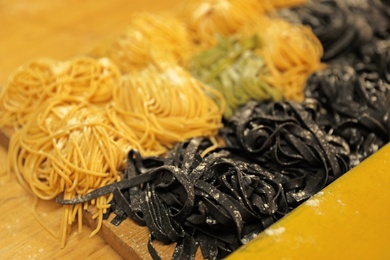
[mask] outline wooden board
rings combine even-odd
[[[115,217],[113,213],[108,219],[103,221],[102,228],[98,234],[105,240],[107,244],[111,246],[122,258],[131,260],[136,259],[151,259],[147,248],[149,233],[147,227],[139,226],[131,220],[129,218],[122,222],[120,226],[115,226],[109,222]],[[174,244],[169,245],[165,245],[156,241],[154,244],[162,259],[170,259],[173,253],[174,248]],[[13,131],[10,129],[2,129],[0,132],[0,140],[4,150],[7,148]],[[91,229],[95,229],[97,223],[92,219],[93,209],[89,209],[83,216],[83,220]],[[199,250],[196,259],[202,259],[201,254]],[[46,202],[42,205],[48,205],[56,203],[52,201],[50,202]],[[45,210],[49,206],[44,206]],[[16,185],[16,180],[14,180],[14,181]],[[8,210],[3,208],[3,210]]]
[[[147,245],[149,232],[146,227],[139,226],[129,219],[127,219],[118,226],[114,226],[109,222],[115,217],[112,213],[108,220],[103,221],[102,227],[99,235],[122,257],[129,260],[142,259],[149,259],[151,258],[147,249]],[[173,253],[174,245],[165,245],[161,243],[153,242],[162,259],[170,259]],[[91,212],[84,215],[84,220],[91,228],[95,228],[96,223],[92,221]]]
[[[0,239],[0,259],[66,259],[85,259],[107,259],[107,255],[110,259],[117,260],[122,259],[118,253],[107,244],[101,236],[88,237],[92,230],[88,226],[84,226],[82,231],[79,233],[74,229],[69,233],[66,247],[60,250],[60,244],[58,239],[50,234],[47,229],[53,230],[58,236],[59,224],[59,220],[62,212],[61,207],[52,201],[40,201],[36,207],[36,216],[34,216],[34,197],[19,185],[14,175],[9,176],[5,173],[7,157],[7,150],[0,145],[0,209],[1,213],[0,218],[0,228],[1,232]]]
[[[129,218],[122,222],[120,226],[115,226],[109,222],[115,217],[113,213],[108,219],[103,221],[102,228],[98,234],[103,238],[105,242],[113,248],[116,253],[124,259],[134,260],[135,259],[149,259],[151,258],[147,249],[149,234],[147,227],[139,226],[131,220]],[[170,259],[173,253],[175,244],[165,245],[156,241],[154,244],[162,259]],[[4,150],[8,147],[9,141],[12,134],[12,129],[4,129],[0,131],[0,140]],[[93,209],[90,209],[83,214],[83,221],[93,230],[96,226],[96,221],[92,220]],[[57,208],[56,214],[59,214],[60,208],[52,205],[55,201],[53,201],[43,203],[43,212],[52,207]],[[199,250],[196,259],[202,259],[201,254]],[[20,211],[17,215],[24,215],[26,212]],[[4,211],[10,211],[3,206],[0,208]],[[12,178],[15,183],[12,184],[17,185],[15,178]],[[60,217],[56,218],[60,220]],[[0,255],[1,257],[1,250]]]
[[[127,219],[118,226],[111,224],[110,221],[114,218],[114,214],[112,214],[108,219],[103,221],[102,228],[98,234],[105,240],[107,244],[111,246],[115,251],[118,254],[124,259],[134,260],[137,259],[149,259],[151,258],[147,249],[149,234],[147,227],[139,226],[131,220]],[[170,259],[173,253],[175,244],[165,245],[156,241],[154,245],[163,259]],[[5,150],[7,148],[13,131],[10,129],[2,129],[0,132],[0,142]],[[89,209],[83,216],[83,221],[92,229],[96,229],[96,221],[92,220],[93,209]],[[197,252],[196,259],[202,259],[200,251]],[[50,202],[46,202],[46,205],[54,204],[54,200]]]
[[[388,207],[377,207],[381,205],[390,205],[390,196],[387,188],[390,184],[389,163],[390,147],[386,146],[374,156],[327,188],[322,196],[318,207],[304,205],[262,234],[256,239],[233,254],[230,259],[257,259],[262,255],[265,259],[276,258],[300,259],[300,256],[323,258],[328,255],[337,258],[347,258],[348,254],[361,258],[390,259],[390,248],[383,246],[383,241],[390,241],[390,231],[389,222],[384,217],[390,214]],[[44,56],[56,59],[66,59],[71,56],[86,53],[95,44],[121,32],[126,28],[130,13],[147,10],[152,11],[166,10],[176,5],[181,0],[113,0],[109,1],[101,0],[54,0],[16,0],[10,1],[0,0],[0,58],[0,84],[4,84],[8,75],[21,65],[32,59]],[[80,234],[74,230],[70,233],[66,248],[60,249],[58,240],[50,235],[37,221],[32,214],[34,198],[19,186],[15,178],[4,175],[7,154],[4,148],[12,131],[6,130],[0,133],[0,173],[0,209],[2,213],[0,224],[0,259],[42,259],[74,258],[115,259],[125,258],[130,259],[150,259],[146,247],[148,233],[144,227],[140,227],[128,220],[118,229],[105,220],[100,236],[88,238],[91,228],[86,226]],[[37,209],[39,219],[56,232],[62,208],[52,202],[39,202]],[[162,253],[163,259],[169,259],[173,248],[159,245],[159,249]],[[86,215],[86,221],[92,226],[91,218]],[[315,200],[311,205],[317,205]]]
[[[104,41],[124,31],[129,23],[130,15],[135,12],[152,11],[150,12],[168,11],[178,4],[181,0],[166,0],[162,1],[152,0],[88,0],[84,1],[72,0],[38,0],[34,1],[24,0],[18,0],[10,1],[0,0],[0,55],[3,59],[0,63],[0,88],[4,85],[9,75],[19,66],[24,64],[33,59],[44,57],[55,59],[65,59],[88,52],[100,42]],[[70,233],[66,248],[61,250],[58,239],[52,237],[37,221],[32,215],[33,209],[32,203],[33,196],[21,188],[14,176],[9,177],[5,175],[5,171],[7,156],[6,150],[12,130],[3,128],[0,132],[0,160],[1,164],[0,189],[0,209],[2,213],[0,224],[2,235],[0,239],[0,259],[19,258],[17,259],[42,258],[54,259],[66,257],[73,258],[82,258],[105,259],[109,254],[111,259],[123,258],[128,259],[150,259],[146,245],[148,238],[148,232],[145,227],[140,227],[128,220],[120,228],[116,227],[105,221],[99,237],[87,238],[92,230],[87,225],[79,235],[75,229]],[[42,221],[46,222],[48,215],[52,218],[49,222],[54,231],[58,231],[61,208],[53,201],[40,203],[37,211]],[[156,245],[159,249],[164,260],[169,258],[173,251],[173,246]],[[86,213],[85,221],[94,227],[94,224]],[[13,201],[17,202],[19,206],[14,206]]]
[[[263,259],[294,259],[311,258],[320,259],[324,256],[334,259],[338,258],[369,259],[390,259],[390,249],[387,244],[390,239],[390,223],[387,219],[390,213],[388,206],[390,202],[390,172],[390,143],[372,156],[337,180],[284,218],[269,228],[255,239],[227,258],[231,260],[252,259],[259,257]],[[127,218],[118,228],[109,222],[114,218],[113,214],[108,220],[103,222],[102,228],[99,234],[113,249],[115,253],[125,259],[150,259],[147,249],[148,230],[144,227],[138,226]],[[101,242],[86,237],[85,231],[80,234],[73,234],[65,250],[53,250],[50,254],[63,255],[59,252],[68,253],[77,237],[92,247]],[[156,242],[156,246],[163,259],[170,259],[173,252],[173,246],[167,246]],[[84,220],[93,230],[95,223],[91,217],[92,212],[88,212],[84,216]],[[15,197],[2,200],[1,209],[9,213],[6,202]],[[45,202],[43,212],[53,207],[49,202]],[[11,131],[1,132],[7,141]],[[31,200],[31,196],[22,195],[24,202]],[[196,259],[202,259],[199,251]],[[52,212],[51,217],[60,212]],[[7,222],[7,228],[12,225]],[[17,185],[15,179],[13,185]],[[26,214],[20,212],[16,214]]]
[[[13,130],[11,129],[0,129],[0,145],[5,148],[7,149],[9,145],[10,137],[12,134]]]

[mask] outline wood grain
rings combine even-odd
[[[26,0],[0,0],[0,84],[4,84],[8,76],[18,67],[33,59],[44,57],[56,59],[67,59],[73,56],[87,53],[99,43],[113,37],[122,32],[128,26],[131,15],[136,12],[143,12],[148,11],[153,12],[168,11],[176,7],[180,0],[109,0],[86,0],[82,1],[74,0],[36,0],[32,1]]]
[[[115,252],[114,256],[118,255],[124,259],[132,260],[133,259],[151,259],[147,247],[149,232],[147,227],[140,226],[129,219],[124,220],[118,227],[110,223],[115,216],[112,213],[109,218],[103,221],[102,227],[99,234],[103,239]],[[54,219],[60,219],[60,214],[61,208],[52,201],[44,201],[39,208],[38,212],[48,217],[51,225],[55,225]],[[174,244],[166,245],[156,241],[154,245],[158,251],[161,259],[170,259],[173,253],[174,248]],[[10,138],[13,131],[10,129],[2,129],[0,132],[1,148],[2,156],[7,157],[6,153]],[[87,225],[88,229],[79,235],[85,237],[85,233],[96,228],[96,222],[92,219],[93,211],[92,207],[83,214],[83,220]],[[4,167],[3,172],[3,177],[11,181],[4,182],[12,188],[16,185],[17,181],[14,176],[6,176]],[[10,198],[8,193],[15,194],[6,189],[3,195],[0,191],[0,198],[4,198],[0,202],[13,200],[13,194]],[[31,212],[17,208],[17,215],[31,214]],[[85,243],[90,244],[102,243],[100,240],[96,241],[85,238]],[[10,211],[11,203],[10,207],[1,205],[1,209],[11,214],[15,214]],[[201,252],[197,251],[196,259],[202,259]],[[21,197],[28,197],[29,200],[33,199],[33,195],[28,193],[27,195]],[[74,234],[68,243],[72,242],[78,234]],[[66,246],[66,249],[72,248],[73,244]],[[25,198],[22,204],[27,203],[31,205]],[[20,193],[20,187],[17,188],[17,193]],[[103,247],[104,252],[109,249]],[[30,211],[35,211],[31,206]],[[59,251],[63,253],[68,251]],[[42,219],[41,221],[48,222]],[[42,234],[42,229],[39,234]],[[1,249],[0,254],[1,257]]]
[[[334,182],[325,192],[318,207],[310,207],[306,204],[270,228],[270,232],[261,234],[257,239],[233,253],[230,259],[274,259],[278,257],[288,259],[384,259],[390,259],[390,249],[388,245],[390,230],[388,218],[390,201],[389,187],[390,183],[389,165],[390,147],[389,145],[341,179]],[[47,57],[55,59],[65,59],[87,52],[97,44],[111,38],[124,30],[128,23],[130,15],[135,12],[168,10],[176,6],[180,0],[56,0],[0,0],[0,87],[5,84],[7,78],[16,68],[32,59]],[[59,229],[61,207],[52,201],[40,201],[36,208],[37,216],[34,217],[34,197],[19,185],[15,176],[6,174],[7,146],[12,130],[2,130],[0,134],[0,231],[0,259],[150,259],[146,249],[147,237],[147,230],[134,224],[129,220],[119,227],[112,226],[108,221],[104,221],[100,236],[88,237],[92,230],[87,224],[79,234],[75,228],[69,233],[66,248],[60,249],[60,241],[55,237],[51,236],[47,229],[53,230],[56,236]],[[162,245],[157,245],[164,259],[170,258],[173,248]],[[280,236],[273,235],[282,226],[286,231]],[[85,220],[93,228],[94,223],[86,213]]]
[[[104,239],[99,236],[88,238],[92,230],[87,226],[83,227],[82,232],[78,233],[74,228],[68,236],[67,244],[64,249],[60,249],[60,244],[58,239],[50,234],[46,229],[51,229],[58,235],[60,217],[62,212],[61,207],[52,201],[40,201],[36,207],[37,219],[33,216],[34,208],[34,197],[19,185],[14,175],[8,176],[5,171],[7,156],[7,152],[4,147],[0,147],[0,206],[1,214],[0,228],[1,232],[0,241],[0,259],[63,259],[65,256],[70,259],[74,259],[78,258],[85,259],[89,258],[96,259],[108,259],[121,259],[120,255],[107,244]],[[44,223],[44,227],[39,223]]]
[[[111,38],[123,31],[128,25],[131,14],[135,12],[152,11],[150,12],[168,11],[179,3],[179,0],[113,0],[109,1],[101,0],[88,0],[84,1],[72,0],[58,0],[54,1],[44,0],[29,1],[25,0],[16,0],[10,1],[0,0],[0,56],[2,60],[0,64],[0,88],[5,84],[8,76],[20,66],[33,59],[44,57],[63,60],[88,52],[101,42]],[[45,226],[40,225],[33,215],[34,209],[33,205],[34,199],[32,195],[21,187],[14,176],[8,176],[5,172],[9,138],[12,133],[12,129],[0,129],[0,161],[1,165],[0,188],[0,205],[1,215],[0,228],[1,232],[0,241],[0,259],[57,259],[65,257],[71,259],[75,258],[112,259],[150,259],[147,249],[148,233],[146,227],[141,227],[128,220],[117,228],[105,220],[99,236],[88,238],[92,229],[86,225],[81,233],[72,230],[65,248],[60,250],[60,244],[58,239],[50,235],[46,228],[58,233],[61,213],[61,208],[53,201],[40,201],[36,210],[39,219]],[[161,253],[162,259],[169,259],[173,251],[173,246],[168,246],[157,244],[156,246]],[[93,227],[94,223],[87,213],[84,221]]]
[[[124,220],[118,227],[109,222],[115,217],[112,213],[108,219],[104,221],[100,233],[101,237],[120,255],[125,259],[151,259],[147,247],[149,232],[146,227],[140,226],[129,219]],[[158,251],[161,258],[164,259],[170,259],[173,253],[174,245],[165,245],[157,241],[153,243]],[[84,217],[86,223],[93,228],[95,227],[95,223],[91,218],[93,210],[90,210]],[[201,255],[197,254],[197,259],[201,259]]]
[[[0,146],[5,147],[3,148],[7,149],[9,145],[10,138],[13,132],[13,130],[9,128],[4,128],[6,129],[0,129]]]

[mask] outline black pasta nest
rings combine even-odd
[[[213,144],[207,138],[195,138],[179,144],[164,158],[160,157],[149,157],[143,158],[135,151],[129,152],[128,163],[123,181],[103,187],[72,201],[57,200],[63,204],[81,203],[109,193],[114,193],[114,198],[111,202],[111,211],[117,215],[112,222],[117,225],[127,217],[131,218],[140,225],[146,225],[150,230],[149,250],[154,259],[159,259],[158,254],[151,243],[155,239],[167,244],[174,242],[178,243],[172,259],[193,258],[199,246],[204,258],[219,259],[226,256],[245,243],[290,211],[283,187],[272,173],[241,156],[240,151],[235,149],[221,148],[212,151],[201,157],[202,153]]]
[[[306,4],[282,11],[282,16],[292,22],[304,24],[310,27],[323,45],[324,51],[322,59],[324,61],[329,62],[336,58],[344,56],[352,52],[358,51],[363,45],[368,44],[377,39],[385,39],[389,37],[390,31],[390,9],[386,1],[374,0],[309,0]]]
[[[349,148],[345,140],[331,133],[328,118],[324,115],[320,105],[314,100],[307,100],[302,104],[287,101],[267,104],[262,103],[250,102],[239,111],[228,127],[221,130],[230,146],[236,147],[245,153],[246,157],[257,163],[274,174],[283,186],[290,208],[293,208],[319,191],[335,179],[350,169],[349,158]]]

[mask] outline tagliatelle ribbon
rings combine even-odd
[[[106,194],[114,192],[114,198],[112,202],[112,210],[117,214],[113,221],[117,224],[124,218],[128,216],[142,216],[143,221],[149,229],[151,234],[149,248],[151,255],[157,257],[152,240],[157,239],[165,243],[177,242],[177,247],[173,259],[177,259],[189,250],[193,253],[198,246],[206,256],[214,255],[218,258],[224,257],[248,241],[259,232],[263,230],[289,211],[282,187],[275,181],[273,175],[256,164],[245,161],[236,151],[222,148],[209,152],[202,159],[201,152],[212,144],[208,139],[196,138],[177,145],[167,156],[163,161],[156,157],[149,157],[143,158],[133,151],[129,153],[128,164],[125,178],[120,182],[107,186],[75,199],[69,200],[57,199],[58,203],[68,205],[82,203]],[[137,194],[132,193],[136,190]]]

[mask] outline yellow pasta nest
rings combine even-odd
[[[221,121],[224,108],[224,100],[220,93],[196,80],[186,71],[178,66],[151,66],[141,71],[131,73],[119,79],[121,83],[108,85],[111,94],[104,98],[86,91],[96,79],[84,70],[77,70],[78,66],[73,62],[71,66],[61,67],[60,73],[44,74],[48,80],[37,85],[52,86],[46,100],[40,100],[30,112],[25,114],[23,127],[17,129],[10,141],[8,171],[15,172],[20,183],[40,199],[50,200],[62,194],[65,199],[71,199],[120,180],[120,172],[124,166],[127,153],[132,149],[138,150],[144,156],[161,155],[175,143],[196,136],[215,136],[222,125]],[[82,212],[89,204],[82,206],[64,206],[61,227],[61,241],[63,247],[71,224],[77,221],[80,229],[82,225]],[[98,220],[98,226],[91,236],[99,230],[111,196],[100,198],[93,202],[97,209],[97,213],[93,217]],[[56,64],[57,67],[46,66],[44,71],[53,72],[61,65]]]
[[[219,92],[195,79],[185,70],[179,66],[164,65],[162,66],[151,66],[141,71],[130,73],[122,77],[121,86],[114,90],[114,108],[124,123],[130,123],[135,114],[137,118],[146,122],[145,126],[138,126],[139,129],[143,129],[141,139],[158,145],[161,147],[151,146],[143,146],[152,149],[163,149],[162,152],[171,147],[174,143],[185,140],[188,138],[198,136],[212,136],[217,134],[218,130],[222,125],[222,115],[225,108],[225,102],[223,97]],[[130,126],[134,129],[135,126]]]
[[[98,59],[94,59],[86,57],[79,57],[68,61],[62,62],[48,59],[44,59],[33,61],[19,68],[9,79],[7,84],[0,94],[0,127],[12,127],[17,128],[26,124],[29,120],[30,114],[47,99],[57,95],[78,97],[95,104],[103,104],[111,100],[112,96],[112,86],[118,84],[120,76],[119,71],[115,65],[106,58]]]
[[[179,17],[185,22],[192,37],[195,42],[200,45],[202,49],[212,47],[216,42],[215,37],[217,33],[223,36],[229,36],[238,32],[242,25],[249,23],[257,17],[268,10],[273,8],[269,1],[249,0],[189,0],[180,8]]]
[[[126,73],[136,69],[141,69],[153,64],[163,61],[173,63],[171,64],[185,65],[191,55],[193,49],[191,40],[183,23],[178,19],[171,15],[143,13],[133,16],[127,30],[111,41],[102,44],[93,50],[91,54],[98,57],[108,57],[114,61],[120,68],[122,72]]]
[[[50,200],[62,194],[65,199],[70,199],[87,193],[95,189],[120,180],[119,171],[124,168],[126,155],[130,148],[138,149],[136,135],[129,132],[124,133],[116,129],[113,123],[103,107],[92,106],[86,102],[79,102],[71,97],[61,98],[56,97],[48,100],[39,107],[36,112],[31,115],[31,120],[12,136],[9,149],[9,170],[15,172],[19,181],[26,189],[31,190],[39,199]],[[61,240],[64,245],[68,228],[73,222],[78,221],[80,229],[82,224],[82,205],[64,206],[61,227]],[[103,196],[93,202],[98,210],[94,217],[98,219],[98,226],[93,234],[97,232],[101,225],[103,215],[108,207],[108,201],[112,198]]]
[[[176,143],[197,136],[215,137],[222,126],[222,116],[226,107],[224,96],[217,90],[196,79],[186,70],[194,54],[216,45],[216,35],[242,37],[254,36],[261,38],[261,45],[255,42],[250,50],[255,58],[249,59],[248,49],[243,48],[236,66],[231,68],[227,79],[236,82],[234,72],[248,68],[260,82],[242,81],[239,91],[248,91],[249,95],[232,94],[230,90],[223,94],[234,98],[229,113],[245,102],[238,98],[246,99],[259,97],[280,99],[280,90],[287,99],[302,100],[305,83],[309,75],[323,66],[320,61],[322,50],[320,42],[306,26],[293,25],[282,20],[267,17],[263,15],[277,8],[306,2],[301,0],[190,0],[185,2],[176,17],[172,15],[143,13],[132,17],[128,30],[109,42],[97,47],[90,55],[103,58],[80,57],[64,62],[52,60],[37,60],[20,67],[9,79],[7,84],[0,94],[0,128],[11,126],[17,130],[11,139],[9,150],[9,172],[14,171],[21,184],[41,199],[50,200],[60,195],[67,200],[120,180],[126,155],[130,149],[137,149],[143,156],[162,155]],[[88,204],[72,206],[64,206],[61,225],[61,242],[64,247],[69,226],[77,221],[80,229],[82,225],[82,211]],[[93,217],[99,221],[92,235],[100,230],[103,215],[109,206],[111,195],[101,197],[91,202],[97,207],[97,212]],[[221,69],[232,63],[230,46],[223,44],[228,49],[221,56]],[[250,92],[258,84],[263,88]],[[267,86],[277,88],[276,92]]]
[[[266,64],[267,68],[260,77],[266,82],[272,86],[282,91],[284,97],[291,100],[302,101],[304,97],[304,88],[307,80],[310,75],[324,66],[321,62],[321,58],[323,54],[323,49],[320,42],[309,27],[297,24],[291,24],[284,20],[276,18],[271,18],[263,16],[258,18],[255,23],[250,26],[244,28],[240,33],[245,36],[255,34],[259,35],[263,40],[263,46],[258,50],[258,54],[263,58]]]

